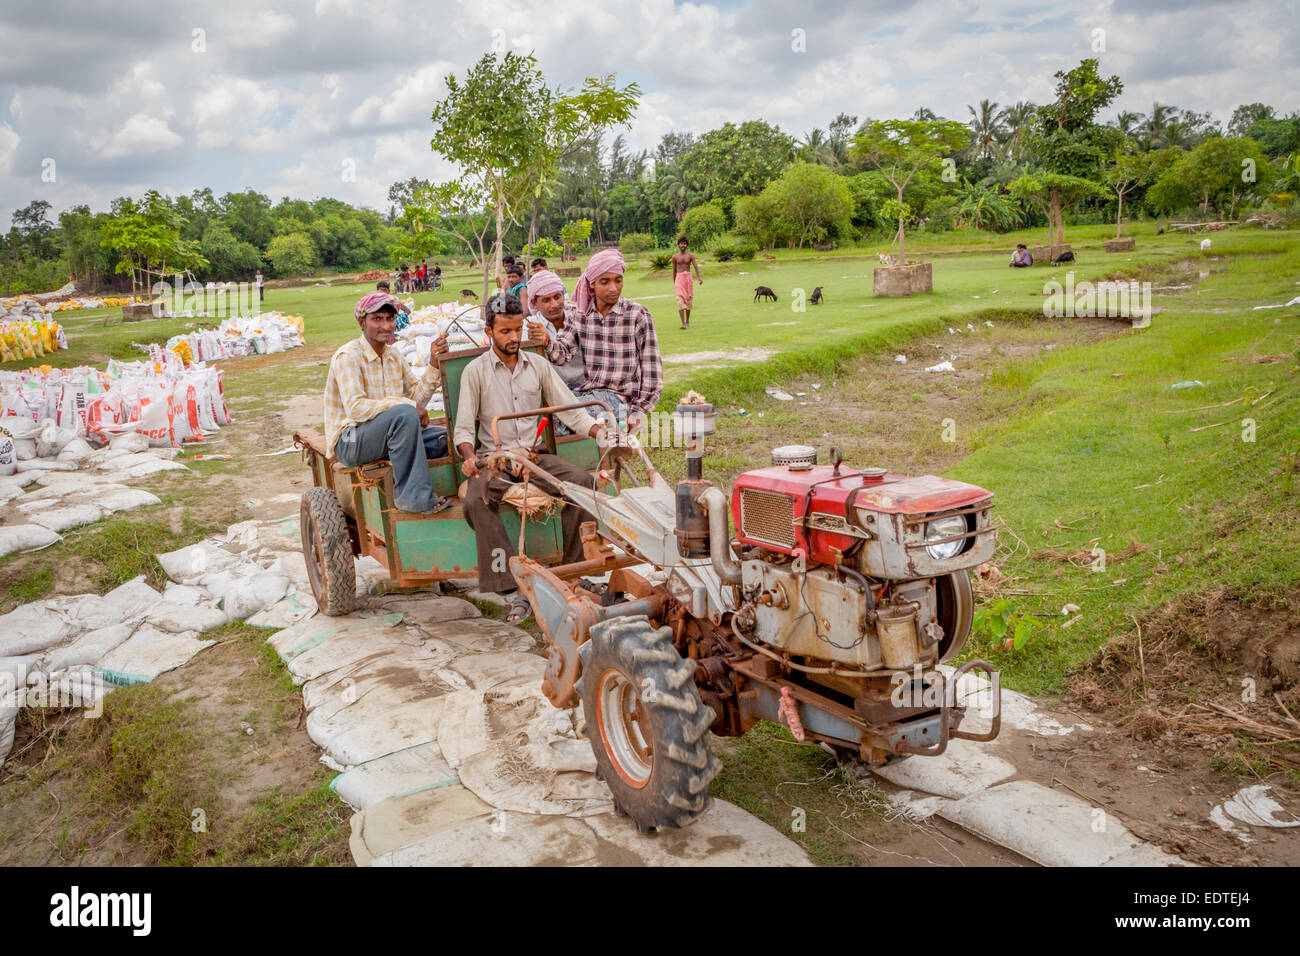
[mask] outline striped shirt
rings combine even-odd
[[[514,370],[510,370],[492,347],[466,365],[462,374],[453,441],[458,448],[464,444],[472,444],[477,450],[495,448],[490,425],[494,417],[542,407],[574,404],[578,402],[552,365],[539,355],[520,349]],[[538,417],[504,420],[497,425],[504,450],[519,450],[532,448],[536,441]],[[586,435],[597,422],[582,408],[554,414],[576,434]]]
[[[565,327],[558,332],[547,347],[547,357],[557,366],[564,366],[580,351],[585,362],[587,379],[582,391],[608,389],[621,396],[632,411],[649,412],[657,404],[663,385],[662,365],[652,316],[644,306],[622,297],[603,317],[593,302],[584,315],[572,303],[565,306]]]
[[[399,404],[408,404],[418,408],[424,408],[438,385],[436,366],[430,365],[422,375],[416,375],[394,345],[387,346],[379,356],[362,335],[337,349],[332,357],[324,396],[324,420],[327,446],[332,456],[339,436],[346,428],[360,424]]]

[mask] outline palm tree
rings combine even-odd
[[[1146,118],[1140,113],[1129,111],[1121,111],[1111,125],[1118,129],[1126,139],[1132,139],[1137,135]]]
[[[680,221],[683,217],[687,209],[690,189],[687,181],[678,166],[674,164],[660,173],[656,181],[656,186],[660,198],[664,206]]]
[[[1160,148],[1170,144],[1168,140],[1168,125],[1177,117],[1178,109],[1174,106],[1153,102],[1152,112],[1147,116],[1142,128],[1142,132],[1145,138],[1145,147],[1149,149]]]
[[[999,118],[1003,131],[1003,143],[1010,158],[1017,162],[1023,159],[1023,143],[1030,123],[1036,111],[1036,106],[1028,101],[1018,101],[1014,106],[1010,106],[1003,110]]]
[[[995,152],[1003,134],[1002,116],[997,109],[998,104],[987,99],[980,100],[978,111],[975,107],[967,106],[972,118],[969,124],[971,128],[974,144],[980,157],[989,158]]]
[[[803,142],[799,144],[799,152],[800,158],[809,163],[831,166],[835,164],[834,157],[828,138],[822,129],[818,128],[805,135]]]

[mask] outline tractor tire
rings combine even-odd
[[[939,645],[939,658],[941,662],[949,660],[961,651],[971,631],[975,604],[974,592],[969,571],[961,570],[936,580],[937,596],[939,607],[939,624],[945,631]]]
[[[579,648],[583,671],[579,683],[588,736],[597,762],[599,776],[611,790],[618,813],[630,816],[641,833],[657,828],[679,828],[691,824],[708,810],[713,800],[708,786],[721,767],[709,747],[708,730],[716,715],[703,704],[694,680],[695,663],[681,658],[673,644],[670,627],[653,628],[645,616],[611,618],[592,627],[590,639]]]
[[[350,613],[356,606],[355,573],[351,539],[345,515],[333,491],[324,487],[313,487],[302,496],[300,511],[300,525],[304,556],[313,593],[320,610],[327,615],[336,616]]]

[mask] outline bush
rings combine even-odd
[[[734,257],[736,249],[735,245],[730,242],[716,242],[713,246],[712,251],[715,257],[721,262],[724,256]]]
[[[656,242],[654,237],[646,233],[628,233],[623,236],[619,243],[620,251],[625,255],[636,254],[652,250],[656,247]]]
[[[746,241],[737,247],[735,251],[735,257],[740,260],[745,261],[752,260],[759,249],[756,244],[752,242]]]
[[[680,223],[681,233],[689,239],[691,245],[703,249],[716,237],[722,234],[726,229],[726,216],[720,206],[712,202],[689,209]]]
[[[533,244],[531,254],[534,257],[539,257],[548,259],[561,256],[562,252],[561,246],[547,237],[541,237]]]
[[[671,267],[673,252],[654,252],[649,258],[652,269],[657,270],[665,270]]]

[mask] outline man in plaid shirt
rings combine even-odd
[[[586,382],[574,393],[581,398],[606,400],[619,418],[627,420],[629,432],[635,430],[641,419],[655,407],[663,387],[662,365],[652,316],[646,308],[621,296],[626,265],[620,252],[614,248],[596,252],[575,289],[574,305],[565,308],[565,326],[553,338],[543,335],[548,360],[561,367],[581,351],[586,369]]]
[[[325,391],[324,414],[327,447],[333,457],[347,468],[386,458],[392,463],[395,503],[400,510],[419,513],[437,513],[452,503],[434,493],[427,459],[447,455],[447,430],[430,424],[426,406],[438,383],[433,357],[446,342],[441,337],[431,345],[430,366],[419,376],[410,368],[398,350],[390,347],[394,339],[399,300],[378,290],[361,297],[354,310],[362,335],[339,348],[331,359]]]

